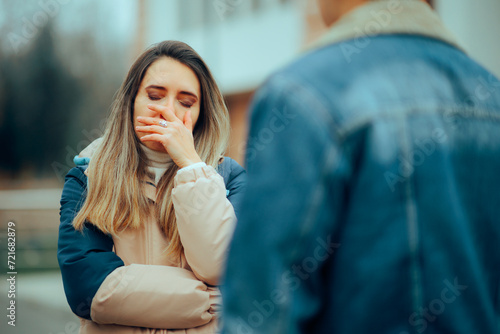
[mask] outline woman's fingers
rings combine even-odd
[[[140,137],[141,142],[142,141],[151,141],[158,142],[164,145],[165,145],[166,140],[165,136],[164,136],[160,134],[154,133],[152,134],[147,135]]]
[[[191,110],[188,110],[185,115],[184,118],[183,122],[187,129],[192,132],[193,130],[193,125],[191,115]]]
[[[159,123],[162,119],[155,118],[142,116],[138,116],[137,119],[137,121],[146,125],[159,125]]]
[[[147,125],[145,126],[136,126],[136,130],[140,132],[146,132],[153,133],[164,134],[165,132],[165,127],[164,127],[157,125]]]
[[[170,109],[161,105],[151,104],[146,105],[149,109],[159,113],[165,118],[165,120],[172,122],[177,122],[181,121]]]
[[[172,124],[175,122],[169,122],[162,119],[161,119],[150,117],[143,116],[139,116],[136,118],[138,122],[142,123],[149,126],[150,125],[159,125],[165,128],[166,127],[168,127],[168,124]],[[167,123],[167,126],[164,126],[161,122],[163,121]]]

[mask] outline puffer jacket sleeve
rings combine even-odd
[[[91,315],[93,321],[99,324],[116,324],[130,326],[170,329],[181,329],[197,327],[209,323],[214,316],[216,306],[219,302],[217,299],[219,292],[209,288],[202,282],[195,277],[191,271],[181,268],[168,266],[132,264],[118,268],[109,275],[98,290],[92,302]]]
[[[91,302],[102,283],[111,272],[125,264],[112,250],[113,242],[111,237],[103,233],[90,224],[86,224],[83,233],[74,229],[72,223],[86,197],[86,176],[81,168],[73,168],[67,174],[60,203],[60,220],[57,257],[61,271],[65,293],[69,304],[73,312],[80,317],[90,319],[90,312]]]
[[[172,191],[172,196],[177,222],[177,226],[187,261],[197,278],[210,285],[217,285],[225,262],[229,242],[235,227],[236,219],[235,211],[230,201],[226,198],[227,192],[224,178],[213,168],[209,166],[203,165],[188,169],[180,169],[174,180],[174,187]],[[244,184],[236,184],[234,189],[228,189],[231,197],[231,190],[236,196]]]

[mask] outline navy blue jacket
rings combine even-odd
[[[70,170],[66,176],[61,200],[58,251],[57,255],[62,275],[65,293],[69,304],[72,310],[77,316],[90,319],[90,308],[93,297],[106,277],[116,268],[124,265],[123,261],[112,251],[113,243],[111,236],[105,234],[89,223],[86,224],[83,233],[75,230],[72,224],[74,218],[86,199],[87,177],[84,173],[87,166],[78,166]],[[233,159],[226,157],[218,167],[218,172],[224,179],[228,193],[227,197],[233,206],[237,217],[239,204],[245,183],[245,170]]]

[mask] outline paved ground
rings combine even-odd
[[[21,272],[17,274],[16,295],[16,326],[12,327],[7,324],[8,318],[6,317],[7,311],[5,306],[8,301],[7,294],[8,286],[4,273],[0,283],[0,300],[1,310],[0,333],[7,334],[77,334],[79,329],[79,321],[77,317],[72,314],[66,301],[64,294],[61,277],[59,272],[51,272],[39,274],[24,274]]]
[[[59,202],[62,192],[62,188],[54,188],[50,189],[33,189],[11,190],[0,190],[0,210],[4,210],[27,209],[31,210],[36,209],[50,209],[59,208]]]
[[[0,275],[5,271],[1,268],[6,267],[7,251],[7,239],[8,225],[11,221],[16,224],[13,228],[15,232],[16,250],[15,264],[19,272],[35,271],[49,269],[58,270],[58,265],[56,256],[57,248],[57,241],[59,222],[59,202],[61,194],[61,189],[35,189],[31,190],[0,190],[0,270]]]

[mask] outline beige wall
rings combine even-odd
[[[229,146],[226,155],[236,160],[240,165],[244,165],[245,144],[247,137],[247,123],[248,111],[252,96],[253,96],[253,92],[249,92],[245,93],[230,95],[226,97],[226,103],[229,110],[231,122],[231,133]]]

